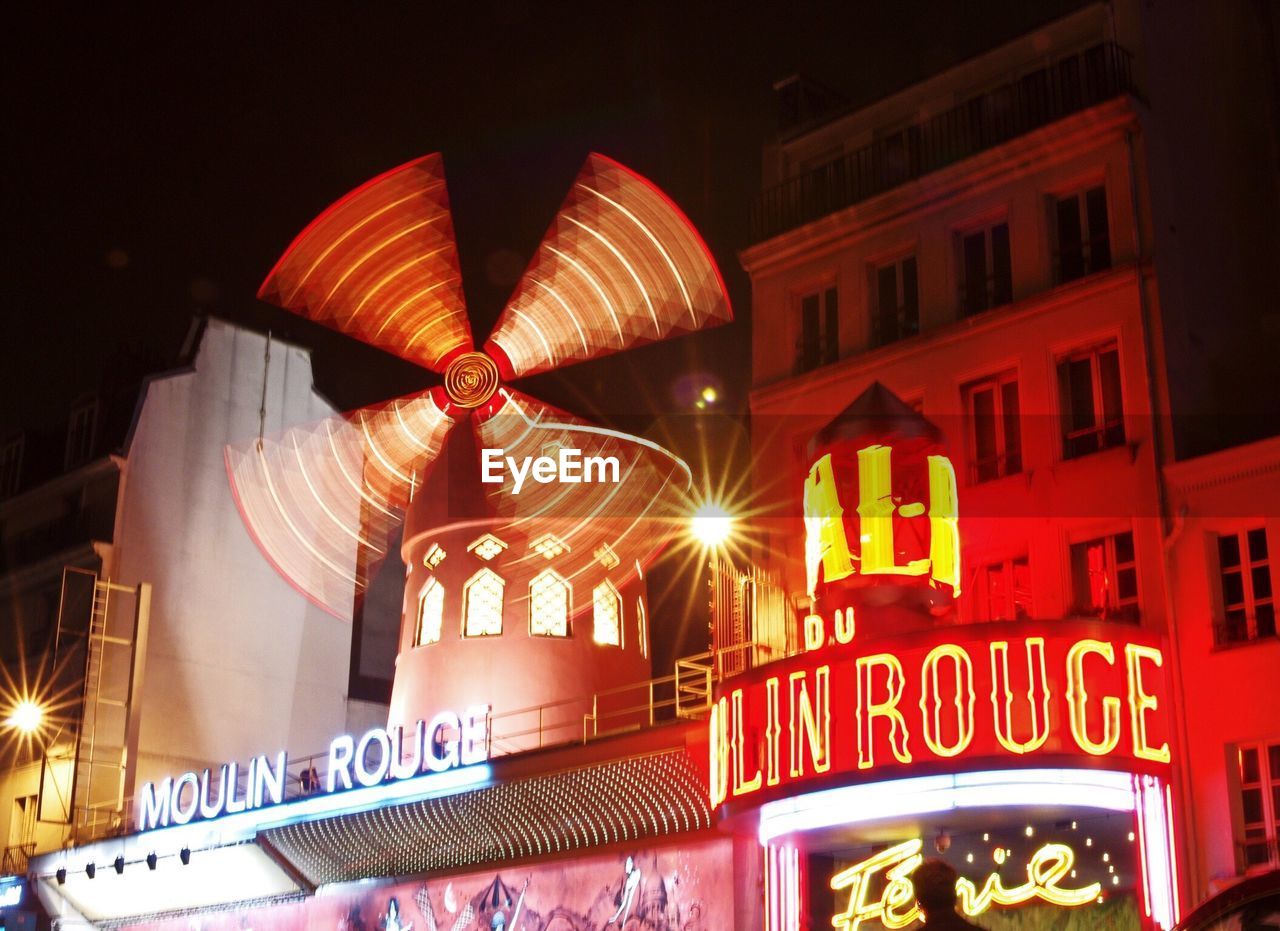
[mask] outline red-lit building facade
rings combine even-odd
[[[829,637],[844,605],[811,598],[813,511],[805,478],[815,479],[815,434],[868,413],[853,400],[878,382],[937,425],[951,450],[960,502],[960,593],[953,613],[892,623],[903,640],[884,639],[881,614],[849,636],[913,650],[913,626],[945,626],[947,641],[1000,641],[1017,629],[1051,637],[1089,618],[1096,639],[1155,638],[1171,677],[1168,781],[1175,879],[1167,906],[1157,906],[1145,868],[1103,876],[1103,894],[1132,892],[1143,922],[1179,913],[1247,875],[1280,867],[1274,771],[1280,760],[1280,721],[1267,671],[1280,667],[1273,607],[1277,452],[1274,439],[1243,441],[1266,431],[1265,410],[1228,399],[1265,394],[1263,368],[1242,344],[1262,337],[1272,286],[1251,270],[1232,276],[1235,250],[1275,241],[1276,231],[1218,188],[1219,208],[1239,215],[1238,230],[1211,223],[1179,237],[1175,224],[1204,216],[1205,194],[1185,177],[1183,189],[1169,183],[1179,97],[1194,81],[1170,36],[1195,31],[1175,14],[1098,4],[863,108],[832,109],[828,92],[798,77],[777,86],[788,126],[766,156],[765,190],[752,211],[754,244],[741,255],[753,285],[753,438],[759,459],[788,451],[790,468],[757,475],[758,504],[777,515],[761,547],[765,564],[785,574],[797,613],[823,615]],[[1084,817],[1058,815],[1045,824],[986,821],[977,829],[954,815],[926,817],[925,855],[945,856],[961,871],[1000,852],[1001,834],[1073,841]],[[810,902],[838,866],[913,836],[920,826],[878,831],[872,828],[789,838],[777,857],[795,856],[801,870],[780,873],[781,888],[800,879]],[[1233,389],[1199,335],[1220,312],[1219,344],[1235,339]],[[858,492],[867,463],[842,478],[837,457],[835,477],[845,515],[867,516]],[[1201,146],[1200,170],[1251,177],[1260,160],[1238,154],[1239,166]],[[829,905],[812,904],[797,926],[779,914],[780,927],[819,927]],[[1202,53],[1226,40],[1222,21],[1202,33]],[[1215,310],[1194,304],[1217,275]],[[1247,100],[1222,105],[1235,115]],[[851,766],[850,785],[866,780]]]

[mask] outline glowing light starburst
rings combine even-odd
[[[33,734],[40,729],[45,717],[45,712],[41,705],[29,699],[21,699],[4,722],[8,725],[26,734]]]
[[[690,520],[690,532],[706,548],[717,548],[726,544],[734,530],[734,518],[720,502],[709,501],[699,505]]]

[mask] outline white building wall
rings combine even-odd
[[[313,388],[309,352],[274,340],[267,355],[267,337],[217,320],[208,321],[191,370],[160,377],[148,385],[130,447],[114,569],[117,581],[153,584],[149,646],[142,694],[138,784],[154,777],[284,749],[297,756],[321,751],[345,726],[351,626],[311,604],[276,573],[250,537],[236,508],[224,465],[224,445],[258,436],[265,374],[266,435],[335,413]]]

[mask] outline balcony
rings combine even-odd
[[[1134,91],[1130,53],[1113,43],[1102,43],[1042,68],[760,193],[750,208],[751,241],[760,242],[864,200],[1115,97]]]

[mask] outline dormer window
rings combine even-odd
[[[503,614],[505,581],[492,570],[486,567],[478,571],[464,586],[464,637],[498,636],[503,633]]]
[[[529,600],[530,610],[530,636],[567,637],[569,633],[568,621],[571,603],[571,590],[568,582],[552,570],[548,569],[537,574],[530,582]]]
[[[433,576],[428,581],[419,596],[418,602],[415,644],[421,646],[438,642],[441,638],[444,601],[444,586]]]
[[[480,559],[487,561],[491,560],[507,548],[507,544],[492,534],[484,534],[468,545],[467,549]]]
[[[597,644],[622,647],[622,602],[619,592],[610,581],[606,580],[595,587],[593,594],[593,638]]]

